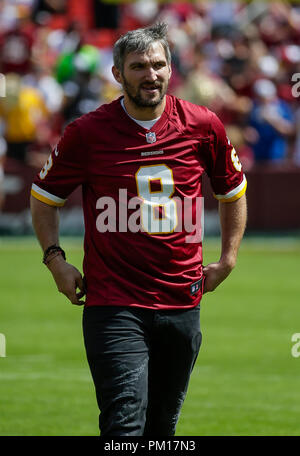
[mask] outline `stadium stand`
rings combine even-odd
[[[217,113],[226,126],[228,135],[237,150],[248,177],[249,222],[247,230],[300,230],[299,189],[300,167],[300,83],[300,6],[298,1],[227,1],[169,2],[149,0],[130,1],[98,0],[0,0],[0,71],[8,82],[7,97],[0,97],[0,135],[4,176],[2,184],[2,212],[0,218],[0,232],[8,233],[15,229],[23,234],[31,231],[28,216],[28,197],[32,178],[41,167],[65,126],[73,119],[120,95],[120,90],[113,80],[110,69],[112,64],[112,46],[116,38],[125,31],[159,21],[168,22],[173,62],[173,76],[169,92],[198,104],[203,104]],[[32,117],[17,110],[21,99],[16,93],[23,94],[39,115]],[[75,210],[80,200],[80,191],[75,191],[64,210]],[[19,112],[21,122],[12,139],[11,113]],[[208,188],[205,206],[208,212],[216,210],[216,202],[212,199]],[[19,88],[12,95],[9,91],[12,83]],[[20,221],[11,224],[11,216]],[[77,226],[82,227],[80,218]]]

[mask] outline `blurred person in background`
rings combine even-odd
[[[177,91],[178,96],[196,104],[205,106],[220,114],[225,105],[234,106],[234,101],[236,97],[234,92],[219,75],[211,71],[210,72],[209,58],[203,54],[200,49],[195,49],[194,68],[190,70],[184,83]]]
[[[261,38],[268,47],[271,48],[285,44],[291,43],[294,41],[298,41],[300,36],[300,17],[299,2],[287,1],[273,1],[271,2],[265,2],[266,8],[267,6],[265,13],[258,19],[257,24],[259,28]]]
[[[299,107],[296,112],[296,116],[295,114],[296,120],[296,141],[295,145],[294,162],[296,165],[296,166],[300,167],[300,107]],[[300,87],[299,89],[299,97],[300,95]]]
[[[35,89],[42,97],[44,101],[46,107],[49,113],[49,115],[53,116],[57,114],[62,108],[64,95],[62,86],[58,83],[51,69],[44,65],[44,66],[38,64],[34,66],[33,71],[22,78],[22,84],[27,87],[31,87]]]
[[[0,71],[3,73],[16,73],[22,75],[29,73],[32,69],[32,60],[31,62],[32,49],[34,41],[34,27],[30,20],[30,9],[24,5],[19,5],[15,11],[16,16],[10,27],[2,33],[0,31]]]
[[[237,95],[230,85],[218,74],[210,70],[210,60],[208,55],[202,51],[202,46],[196,45],[194,51],[194,65],[192,70],[190,70],[184,84],[178,89],[177,94],[180,97],[199,105],[204,105],[213,111],[223,119],[226,124],[233,116],[239,116],[248,113],[251,104],[249,98]],[[230,118],[227,121],[226,117]]]
[[[7,148],[6,142],[4,138],[0,135],[0,213],[4,203],[5,196],[4,189],[4,165]]]
[[[101,104],[101,81],[97,76],[93,76],[90,72],[80,68],[73,79],[68,81],[63,84],[64,96],[64,100],[61,112],[62,112],[65,126],[66,125],[82,115],[94,110]]]
[[[6,74],[6,97],[0,100],[0,118],[4,125],[4,137],[7,142],[7,156],[25,162],[28,148],[36,139],[39,124],[49,119],[49,114],[42,95],[37,89],[23,84],[21,76],[13,73]]]
[[[249,123],[255,130],[257,134],[256,139],[252,145],[256,161],[259,162],[267,162],[275,164],[282,164],[287,157],[289,139],[293,138],[295,131],[294,115],[289,105],[278,97],[276,87],[269,79],[259,79],[254,84],[254,104],[249,116]]]
[[[59,57],[56,64],[55,71],[56,79],[60,84],[63,91],[63,101],[61,109],[65,124],[67,124],[76,118],[84,114],[97,108],[100,105],[101,83],[99,76],[99,69],[101,58],[99,49],[92,45],[82,44],[78,43],[78,47],[73,52],[63,52]]]
[[[35,130],[35,139],[28,144],[26,154],[26,163],[35,168],[40,168],[47,158],[49,154],[49,150],[57,141],[64,123],[63,112],[62,114],[65,93],[62,86],[56,80],[48,67],[36,66],[34,72],[23,78],[23,82],[28,88],[32,87],[41,98],[41,102],[45,105],[46,111],[43,109],[45,115],[40,116],[36,119],[37,127]]]
[[[219,58],[220,58],[220,65],[219,72],[221,77],[222,77],[235,93],[239,97],[244,96],[251,97],[251,87],[255,78],[250,59],[251,51],[250,52],[249,40],[244,34],[236,30],[234,35],[229,39],[220,39],[216,46]]]

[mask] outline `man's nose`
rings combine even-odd
[[[157,80],[157,74],[156,70],[152,67],[148,67],[146,70],[145,75],[147,80],[153,81]]]

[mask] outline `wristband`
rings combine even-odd
[[[42,262],[45,264],[47,264],[47,260],[48,256],[54,253],[54,252],[58,252],[59,253],[63,256],[64,260],[66,260],[66,256],[64,251],[61,247],[56,245],[52,245],[47,248],[44,253]]]

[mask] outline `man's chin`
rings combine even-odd
[[[159,105],[162,101],[162,99],[155,99],[151,100],[145,100],[141,101],[141,102],[140,106],[143,107],[155,107]]]
[[[159,95],[161,96],[149,97],[141,97],[143,96],[137,97],[133,100],[137,106],[142,107],[155,107],[162,103],[163,99],[164,96],[163,96]]]

